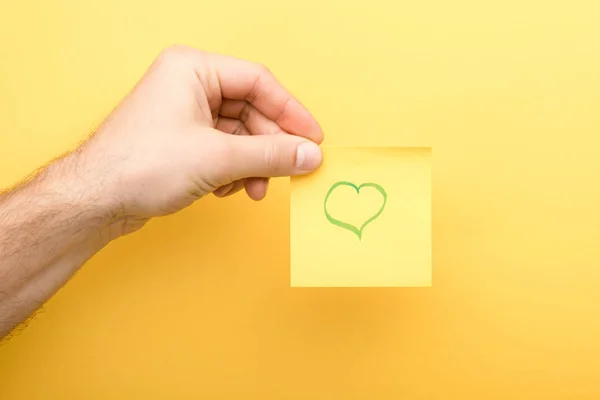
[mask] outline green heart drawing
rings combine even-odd
[[[364,228],[381,214],[387,202],[387,194],[381,186],[375,183],[364,183],[358,186],[348,181],[339,181],[332,185],[326,195],[324,201],[324,209],[325,215],[329,222],[344,229],[349,230],[358,236],[360,241],[362,238],[362,232]],[[332,217],[327,209],[327,201],[333,191],[340,186],[348,186],[354,188],[357,194],[359,194],[361,188],[368,187],[376,189],[383,197],[383,203],[375,214],[365,221],[360,228]]]

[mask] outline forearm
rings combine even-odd
[[[79,155],[73,154],[51,164],[27,182],[0,195],[0,339],[9,333],[47,300],[93,255],[119,234],[116,230],[118,214],[106,196],[101,193],[101,184],[89,179],[86,172],[80,170]]]

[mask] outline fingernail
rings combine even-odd
[[[312,142],[306,142],[299,145],[297,149],[296,162],[296,167],[299,169],[308,171],[313,170],[320,166],[322,159],[322,155],[320,147],[316,144]]]

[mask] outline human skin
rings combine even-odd
[[[90,137],[76,149],[46,165],[31,177],[13,188],[0,193],[0,338],[5,337],[40,307],[90,258],[113,240],[140,229],[151,218],[173,214],[211,193],[219,197],[229,196],[243,189],[251,199],[260,200],[266,195],[269,177],[291,176],[309,173],[321,165],[322,155],[319,146],[323,139],[323,132],[314,118],[277,80],[263,65],[181,46],[174,46],[161,53],[134,88]]]

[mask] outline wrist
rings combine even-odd
[[[76,151],[50,164],[27,186],[28,198],[32,196],[40,203],[41,209],[50,210],[60,214],[76,227],[80,227],[83,236],[87,233],[107,243],[121,235],[116,228],[120,225],[125,217],[120,200],[113,191],[109,190],[105,180],[87,161],[83,153]]]

